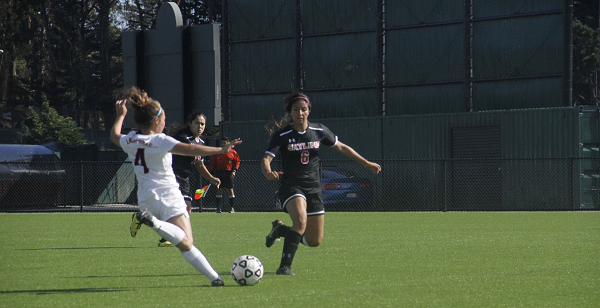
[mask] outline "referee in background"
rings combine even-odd
[[[239,156],[235,150],[231,149],[228,153],[224,154],[213,155],[210,160],[210,169],[212,174],[221,180],[221,184],[216,193],[216,213],[221,213],[222,194],[225,189],[229,199],[230,209],[229,213],[235,213],[234,206],[235,197],[234,192],[234,179],[239,168],[240,164],[240,160]],[[221,138],[221,146],[227,145],[229,143],[229,139],[226,135]]]

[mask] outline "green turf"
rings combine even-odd
[[[0,307],[353,307],[600,307],[600,212],[469,212],[449,213],[431,212],[426,213],[327,213],[324,242],[317,249],[300,246],[293,266],[296,276],[277,276],[274,272],[278,266],[283,240],[269,249],[264,247],[264,237],[269,230],[271,219],[280,218],[289,225],[289,216],[279,213],[193,213],[192,220],[196,244],[224,279],[226,288],[209,288],[209,281],[184,261],[177,248],[155,248],[159,237],[144,225],[135,239],[128,234],[131,213],[40,214],[0,214]],[[264,263],[265,274],[261,282],[253,287],[238,287],[228,273],[234,258],[244,254],[255,255]]]

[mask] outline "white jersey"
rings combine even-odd
[[[128,155],[134,165],[134,169],[138,182],[138,204],[148,201],[159,200],[159,194],[156,190],[167,188],[179,188],[172,167],[172,154],[169,152],[179,141],[162,133],[149,135],[138,134],[135,130],[121,137],[119,141],[122,148]]]

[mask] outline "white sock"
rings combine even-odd
[[[220,277],[219,276],[218,273],[213,269],[203,254],[194,246],[192,246],[192,249],[188,251],[182,252],[182,255],[187,262],[191,264],[194,268],[209,278],[211,282]]]
[[[154,217],[153,221],[154,227],[153,225],[152,229],[164,238],[170,242],[174,245],[178,244],[185,238],[185,233],[182,229],[175,225],[168,222],[162,221]]]

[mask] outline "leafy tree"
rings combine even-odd
[[[576,104],[581,105],[598,105],[598,100],[597,93],[594,93],[593,88],[598,81],[593,79],[595,73],[598,79],[599,59],[599,33],[598,29],[599,25],[599,9],[598,0],[581,0],[579,1],[574,1],[573,43],[573,99]]]
[[[40,113],[35,112],[34,108],[30,107],[31,116],[29,118],[32,123],[32,127],[24,126],[25,132],[19,134],[24,144],[39,144],[53,141],[68,145],[82,145],[87,143],[81,130],[71,118],[60,116],[56,110],[50,106],[48,102],[44,101],[42,105],[42,109]]]

